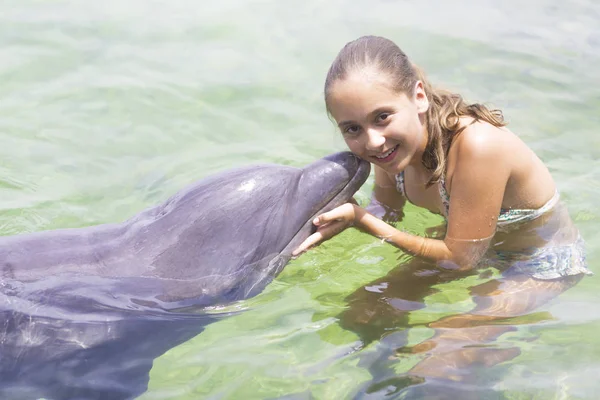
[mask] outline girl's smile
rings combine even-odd
[[[399,145],[398,144],[393,147],[379,155],[375,155],[374,157],[376,158],[378,163],[386,163],[392,161],[397,154],[398,152]]]

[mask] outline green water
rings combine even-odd
[[[587,244],[590,270],[599,273],[600,231],[600,140],[597,131],[600,121],[600,4],[592,0],[570,1],[461,1],[305,1],[301,2],[225,0],[218,2],[128,0],[130,1],[2,1],[0,17],[0,231],[3,235],[120,221],[162,200],[189,183],[219,170],[257,162],[273,162],[300,166],[345,146],[325,114],[321,94],[325,72],[337,52],[346,42],[366,33],[393,38],[426,71],[433,82],[461,92],[470,100],[487,102],[503,109],[510,125],[547,163]],[[421,359],[417,356],[390,357],[396,348],[418,344],[433,334],[426,324],[443,316],[466,312],[472,305],[468,288],[489,278],[474,276],[438,285],[422,300],[426,307],[410,313],[399,325],[361,327],[361,333],[340,322],[340,314],[349,309],[348,298],[410,260],[398,250],[355,231],[349,231],[293,262],[261,296],[228,307],[245,311],[209,326],[202,334],[156,359],[145,399],[250,398],[372,398],[393,397],[393,385],[376,385],[383,377],[400,376]],[[487,385],[489,398],[528,399],[595,399],[600,361],[600,313],[596,308],[599,279],[592,276],[515,324],[515,330],[498,338],[496,345],[519,348],[520,354],[513,360],[482,370],[479,382]],[[401,228],[420,233],[440,220],[410,206]],[[356,195],[361,202],[368,201],[372,180]],[[378,319],[393,321],[393,314]]]

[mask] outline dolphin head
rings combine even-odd
[[[349,201],[355,193],[365,183],[370,171],[370,164],[348,152],[339,152],[318,160],[302,169],[295,193],[291,194],[292,198],[287,201],[291,204],[297,203],[294,210],[290,210],[287,228],[293,231],[295,227],[300,227],[280,254],[287,256],[315,230],[312,221],[317,215],[328,211]]]
[[[152,212],[154,220],[142,228],[148,239],[136,242],[138,247],[151,246],[147,249],[137,248],[138,253],[151,253],[151,275],[170,281],[166,299],[194,299],[195,304],[206,305],[248,298],[260,292],[270,280],[280,272],[289,260],[292,251],[310,235],[313,229],[312,221],[315,216],[349,201],[366,180],[370,171],[370,164],[348,152],[341,152],[323,158],[302,168],[279,165],[256,165],[224,172],[205,179],[178,194]]]

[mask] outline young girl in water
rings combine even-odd
[[[325,100],[328,113],[334,118],[350,150],[358,156],[374,164],[375,178],[374,203],[382,205],[384,209],[400,211],[406,201],[444,216],[447,222],[447,231],[443,240],[420,237],[396,229],[355,204],[348,203],[315,218],[314,223],[319,229],[296,250],[297,254],[353,225],[415,255],[438,262],[440,266],[461,269],[472,269],[490,248],[513,252],[541,247],[551,242],[556,245],[581,242],[577,231],[566,214],[554,219],[559,199],[555,184],[547,168],[525,143],[505,127],[501,112],[479,104],[466,104],[460,95],[433,88],[418,69],[394,43],[384,38],[367,36],[348,43],[340,52],[330,68],[325,83]],[[543,263],[517,268],[524,273],[543,280],[588,273],[579,246],[571,246],[570,260],[552,265]],[[539,230],[524,229],[548,224],[553,219],[555,231],[540,235]],[[524,236],[516,234],[520,231],[530,232]]]
[[[560,201],[556,186],[548,170],[530,148],[505,126],[501,112],[479,104],[467,104],[460,95],[433,88],[420,71],[394,43],[384,38],[367,36],[349,43],[341,50],[328,71],[324,90],[327,111],[336,122],[347,145],[354,154],[374,164],[375,184],[372,203],[367,209],[390,211],[386,215],[399,215],[406,201],[446,217],[446,235],[441,239],[420,237],[398,230],[358,205],[349,203],[316,217],[313,223],[318,229],[295,251],[295,255],[353,225],[418,257],[434,261],[441,268],[467,271],[486,261],[504,273],[501,282],[484,298],[475,296],[476,307],[471,313],[438,321],[432,327],[467,326],[471,322],[517,315],[527,312],[569,287],[590,271],[586,268],[582,240]],[[438,345],[444,340],[442,332],[432,340]]]

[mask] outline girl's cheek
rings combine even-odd
[[[346,144],[353,153],[358,154],[362,152],[362,149],[360,143],[357,139],[345,139]]]

